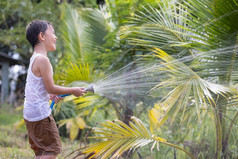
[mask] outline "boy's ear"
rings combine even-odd
[[[38,39],[41,41],[45,41],[45,38],[44,33],[40,32],[38,36]]]

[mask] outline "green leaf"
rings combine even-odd
[[[175,59],[163,51],[157,48],[156,47],[154,51],[156,56],[165,62],[161,62],[163,67],[159,71],[163,70],[164,71],[168,71],[170,74],[167,79],[165,79],[155,87],[151,90],[151,94],[154,91],[160,91],[166,87],[171,89],[170,90],[159,103],[164,110],[166,110],[166,113],[160,121],[159,125],[163,124],[167,120],[169,116],[172,116],[171,122],[173,121],[179,110],[183,109],[183,115],[186,107],[189,107],[188,102],[189,100],[194,99],[196,104],[197,112],[198,117],[200,117],[200,109],[206,109],[210,106],[215,109],[216,103],[213,94],[222,96],[226,97],[235,92],[229,88],[222,85],[212,83],[207,81],[203,79],[197,74],[187,66],[183,63]]]
[[[125,125],[125,123],[124,123],[119,120],[117,120],[114,122],[107,121],[105,124],[100,124],[105,128],[95,128],[94,127],[93,132],[97,134],[100,134],[100,136],[96,136],[92,138],[101,139],[108,139],[105,141],[103,141],[96,143],[90,145],[85,148],[81,149],[79,149],[83,151],[79,154],[82,155],[90,155],[93,153],[95,154],[89,158],[95,157],[106,158],[107,158],[111,156],[111,158],[117,158],[121,156],[124,152],[129,151],[127,150],[132,151],[139,148],[147,145],[151,143],[155,144],[155,143],[159,144],[160,143],[172,146],[179,149],[183,151],[195,159],[196,158],[185,150],[177,146],[167,142],[166,140],[159,137],[153,136],[155,135],[150,135],[150,133],[144,125],[142,121],[134,116],[131,118],[133,122],[134,123],[130,122],[130,126]],[[140,130],[140,133],[138,133],[138,130]]]

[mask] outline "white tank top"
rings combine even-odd
[[[30,61],[26,82],[25,93],[25,99],[24,104],[23,115],[24,119],[28,120],[29,121],[38,121],[43,119],[49,116],[50,115],[52,110],[50,109],[49,102],[49,94],[46,89],[43,81],[42,77],[38,77],[33,74],[32,69],[32,65],[34,61],[38,56],[43,56],[40,54],[34,53],[31,58]],[[53,70],[51,65],[52,77],[53,75]]]

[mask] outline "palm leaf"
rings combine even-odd
[[[207,110],[208,106],[216,107],[216,102],[213,95],[219,95],[223,96],[227,98],[229,95],[229,93],[233,93],[235,92],[231,89],[222,85],[212,83],[203,79],[186,65],[179,61],[174,59],[173,57],[167,54],[163,51],[157,48],[156,47],[154,51],[156,56],[164,61],[160,63],[165,67],[163,67],[157,71],[164,71],[168,74],[167,78],[152,89],[151,91],[159,91],[164,88],[170,88],[168,93],[163,98],[160,102],[160,104],[165,110],[166,108],[166,113],[159,125],[163,124],[169,116],[173,114],[171,122],[172,122],[179,110],[183,109],[183,113],[184,112],[189,103],[187,102],[191,100],[190,98],[194,99],[196,107],[198,117],[200,117],[200,110]],[[183,114],[182,117],[183,119]]]
[[[93,55],[94,50],[99,48],[105,43],[104,38],[107,34],[106,25],[103,15],[99,10],[95,9],[85,9],[87,8],[77,10],[70,5],[66,4],[61,5],[61,11],[62,13],[61,18],[63,22],[61,28],[62,37],[64,41],[64,50],[65,48],[64,57],[65,55],[64,60],[69,60],[67,61],[75,62],[79,60],[88,60],[86,56],[91,56],[92,53]]]
[[[62,27],[63,29],[61,31],[62,37],[64,41],[65,54],[65,58],[68,60],[79,60],[82,56],[82,47],[81,38],[80,36],[82,33],[83,28],[86,24],[81,20],[77,10],[73,9],[70,5],[65,4],[61,6],[61,13],[62,11],[61,19],[63,23],[62,22]]]
[[[127,125],[119,120],[115,120],[114,122],[108,121],[107,120],[105,124],[100,124],[105,128],[93,128],[94,133],[99,135],[100,136],[90,137],[91,138],[100,139],[105,140],[100,142],[92,144],[86,147],[84,150],[82,149],[81,155],[90,155],[89,159],[90,158],[96,157],[95,158],[99,157],[102,159],[109,158],[107,157],[113,158],[117,158],[121,156],[124,152],[129,151],[133,151],[147,145],[151,143],[153,143],[153,148],[155,144],[159,145],[159,143],[165,144],[180,149],[193,158],[195,158],[192,154],[181,148],[166,141],[165,139],[151,135],[151,134],[144,125],[144,123],[139,119],[134,116],[130,118],[134,121],[129,123],[130,126]]]
[[[74,103],[76,104],[76,109],[81,109],[89,107],[91,110],[92,106],[95,107],[99,108],[99,107],[107,105],[109,101],[105,98],[101,97],[96,94],[89,93],[85,95],[85,96],[74,99]]]
[[[148,6],[143,6],[144,11],[138,11],[135,16],[131,18],[128,25],[121,27],[121,38],[127,38],[131,44],[149,47],[157,47],[167,51],[175,51],[179,52],[188,53],[188,49],[187,51],[186,48],[177,47],[181,45],[185,45],[189,44],[187,36],[183,35],[188,32],[184,28],[176,26],[179,25],[183,26],[186,24],[174,15],[176,12],[176,5],[168,5],[164,4],[162,5],[158,4],[159,10],[153,7],[148,4]]]
[[[61,127],[64,125],[66,125],[66,127],[70,136],[70,139],[73,140],[77,137],[79,129],[84,129],[86,127],[86,123],[85,122],[80,116],[75,116],[77,117],[74,117],[67,119],[60,120],[58,123],[60,128]]]
[[[70,63],[69,65],[65,71],[66,72],[60,72],[62,73],[58,75],[59,81],[65,84],[69,84],[78,81],[83,81],[89,83],[93,82],[94,77],[93,74],[94,74],[91,67],[87,64],[83,63],[75,64],[77,63]]]
[[[183,6],[178,10],[183,10],[184,14],[175,14],[180,20],[185,22],[188,25],[184,26],[178,25],[178,27],[182,28],[187,31],[186,37],[191,40],[190,47],[197,50],[203,51],[204,56],[200,56],[199,61],[201,65],[198,67],[209,68],[210,71],[205,70],[202,72],[212,73],[213,76],[218,76],[221,82],[230,84],[233,68],[237,67],[236,61],[237,47],[237,40],[238,22],[231,20],[238,16],[238,7],[236,2],[232,0],[230,1],[226,1],[220,0],[216,1],[204,0],[190,0],[183,3],[178,3],[178,6]],[[203,57],[208,57],[211,59],[205,58]],[[199,51],[198,54],[202,54]],[[205,76],[211,76],[210,74]]]

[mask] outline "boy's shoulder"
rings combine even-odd
[[[36,58],[34,63],[36,63],[38,65],[42,65],[43,66],[49,64],[50,62],[49,58],[43,55],[39,56]]]
[[[49,58],[47,56],[41,55],[42,56],[39,56],[35,59],[39,62],[49,62]]]

